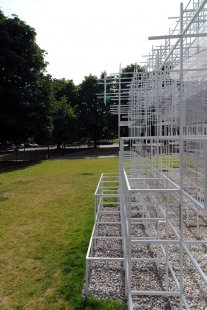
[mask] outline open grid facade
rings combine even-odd
[[[133,73],[120,72],[112,77],[105,77],[105,95],[110,94],[112,103],[111,108],[112,113],[117,114],[120,138],[119,171],[118,176],[102,174],[95,195],[95,222],[87,256],[86,290],[88,287],[94,261],[111,261],[119,263],[124,281],[124,291],[129,309],[141,309],[142,299],[149,300],[154,298],[167,299],[169,303],[173,300],[174,309],[207,309],[207,303],[207,114],[207,0],[190,0],[186,7],[180,4],[180,16],[176,20],[176,27],[167,35],[148,38],[162,43],[152,50],[146,61],[145,70],[141,72],[136,67]],[[110,239],[120,244],[120,252],[113,254],[113,245],[111,254],[103,253],[97,255],[95,251],[97,240],[105,242]],[[117,226],[117,233],[112,236],[101,233],[100,225]],[[121,127],[128,127],[128,137],[121,137]],[[103,214],[108,216],[101,221]],[[112,213],[113,221],[109,220]],[[116,213],[117,221],[114,217]]]

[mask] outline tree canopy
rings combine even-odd
[[[39,48],[35,41],[36,33],[34,29],[21,20],[16,15],[11,18],[6,17],[0,10],[0,99],[0,138],[1,142],[13,140],[15,142],[32,136],[36,136],[37,132],[39,137],[47,136],[50,126],[50,117],[48,117],[49,104],[50,104],[49,96],[50,94],[48,77],[43,74],[47,65],[44,59],[45,52]]]
[[[39,47],[36,42],[36,34],[35,29],[28,25],[17,16],[6,17],[0,9],[0,145],[9,142],[13,143],[17,145],[24,142],[36,142],[42,144],[55,143],[59,149],[64,143],[81,142],[93,142],[95,148],[100,139],[113,138],[117,136],[117,117],[110,114],[110,97],[104,104],[104,100],[97,96],[98,93],[103,93],[103,84],[100,83],[103,75],[99,78],[91,74],[85,77],[80,85],[75,85],[72,79],[68,80],[64,79],[55,79],[46,73],[47,62],[45,60],[45,56],[46,52]],[[135,65],[129,65],[123,70],[123,74],[134,70]]]

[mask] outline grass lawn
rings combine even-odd
[[[0,173],[0,228],[1,232],[0,245],[0,309],[77,309],[123,309],[120,303],[100,302],[90,298],[84,302],[81,296],[85,270],[85,257],[93,223],[93,194],[100,176],[101,172],[117,172],[118,158],[111,158],[97,159],[84,159],[49,160],[25,167],[11,168]]]

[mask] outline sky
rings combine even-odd
[[[173,28],[176,20],[168,19],[169,16],[177,17],[179,14],[180,0],[0,0],[0,8],[6,16],[11,16],[11,14],[15,14],[36,30],[37,35],[36,40],[40,48],[47,51],[47,55],[45,59],[49,64],[47,68],[48,73],[54,78],[59,78],[72,79],[77,84],[81,83],[85,76],[90,74],[99,76],[105,69],[108,74],[118,72],[120,64],[124,67],[132,63],[136,63],[142,66],[146,58],[142,56],[149,54],[152,44],[159,45],[161,41],[148,41],[148,36],[165,35],[169,33],[169,27]],[[184,7],[188,2],[184,1]]]

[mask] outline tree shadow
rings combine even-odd
[[[10,161],[0,161],[0,173],[7,173],[15,170],[26,169],[28,167],[36,165],[42,162],[40,161],[42,160],[34,161],[18,161],[12,160]]]

